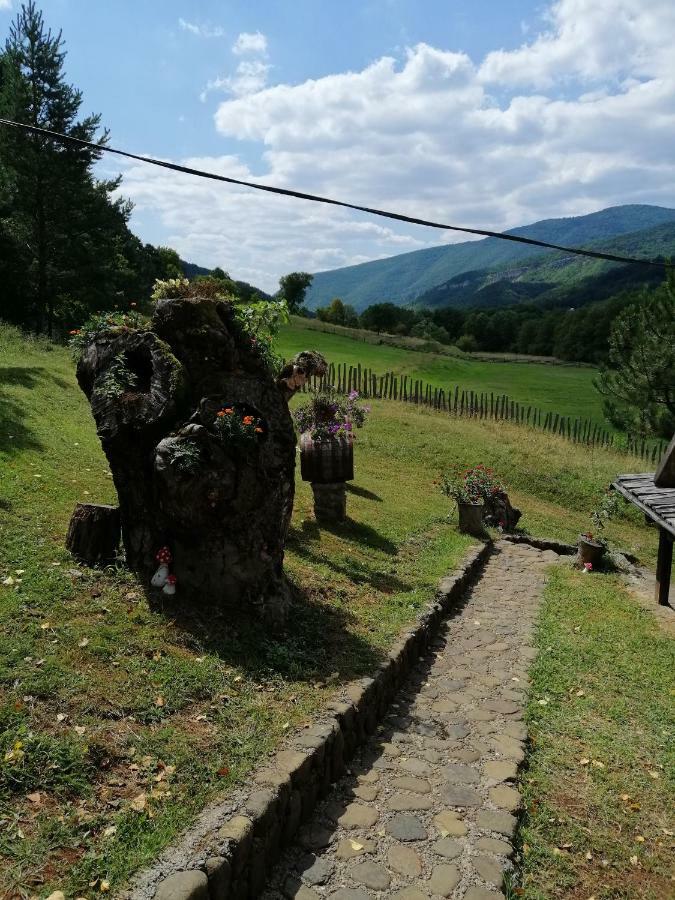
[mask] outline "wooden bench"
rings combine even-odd
[[[659,529],[659,543],[657,561],[655,598],[660,605],[668,605],[673,553],[673,543],[675,539],[675,436],[665,453],[656,473],[623,474],[617,477],[612,486],[630,502],[642,511],[647,519],[655,523]]]

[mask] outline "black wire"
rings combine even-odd
[[[546,248],[572,254],[616,262],[637,264],[667,268],[673,267],[673,263],[657,260],[631,257],[580,248],[567,247],[535,239],[511,234],[445,224],[384,210],[364,206],[308,193],[233,178],[135,154],[104,145],[94,143],[35,126],[0,118],[0,124],[76,145],[121,156],[186,174],[250,188],[280,195],[337,206],[407,223],[440,229],[477,235]]]

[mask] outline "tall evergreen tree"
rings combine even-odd
[[[98,307],[108,307],[115,295],[114,276],[117,258],[128,235],[126,224],[131,207],[122,200],[111,200],[111,194],[119,185],[119,179],[98,182],[92,174],[92,166],[100,156],[100,151],[4,128],[0,150],[0,177],[8,187],[7,200],[0,209],[0,253],[3,240],[18,247],[25,268],[12,317],[52,334],[59,318],[82,315],[95,293]],[[0,108],[9,118],[103,145],[108,134],[104,133],[98,138],[100,115],[90,115],[78,120],[82,99],[81,92],[66,82],[63,70],[65,54],[62,37],[47,28],[33,0],[29,0],[20,10],[10,29],[1,59]]]

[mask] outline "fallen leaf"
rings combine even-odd
[[[104,829],[103,833],[103,837],[110,837],[116,833],[117,831],[117,826],[112,825],[114,826],[109,826]]]
[[[80,736],[84,735],[86,730],[86,726],[74,726],[74,731]]]
[[[620,794],[620,799],[625,802],[626,801],[630,799],[630,795],[626,794],[622,794],[621,796]]]
[[[585,766],[589,764],[590,763],[590,759],[586,758],[583,758],[579,760],[580,765]]]
[[[49,895],[50,896],[46,899],[49,900],[65,900],[65,896],[63,892],[59,891],[56,891]]]
[[[243,679],[241,675],[237,675],[233,680],[234,683],[238,683],[242,681]]]
[[[605,768],[604,763],[598,760],[593,760],[591,764],[593,767],[598,768]]]
[[[583,690],[578,690],[574,696],[581,697],[585,696],[585,691]]]
[[[40,626],[41,630],[49,630],[52,626],[50,622],[47,621],[42,623],[41,624]]]
[[[585,855],[586,860],[591,861],[593,858],[592,853],[589,851],[587,851]]]
[[[134,798],[130,801],[130,805],[133,810],[138,812],[142,812],[146,809],[146,805],[147,799],[145,793],[141,793]]]
[[[541,706],[547,706],[549,701],[546,699],[542,699],[538,701],[538,704]]]
[[[101,880],[99,888],[100,892],[104,893],[109,892],[110,888],[110,883],[106,880]]]
[[[637,843],[644,843],[645,841],[645,837],[641,835],[637,835],[635,839]]]
[[[165,705],[165,701],[163,697],[162,696],[158,696],[155,700],[155,705],[158,707],[162,707]]]
[[[83,638],[78,642],[78,646],[82,648],[87,646],[89,642],[88,638]]]
[[[60,714],[57,714],[56,719],[57,723],[60,723],[64,721],[67,717],[67,715],[62,713],[58,713]]]
[[[41,804],[41,796],[40,792],[34,792],[26,795],[28,800],[32,803],[37,804]]]
[[[15,580],[12,576],[8,576],[3,580],[2,584],[6,586],[11,586],[15,584]]]
[[[230,771],[228,766],[223,766],[217,771],[217,775],[220,777],[224,777],[228,776]]]
[[[637,855],[634,855],[630,857],[630,861],[631,865],[636,866],[638,862],[638,858]]]
[[[648,774],[649,774],[652,779],[657,780],[660,778],[660,773],[654,770],[650,770]]]
[[[288,722],[287,722],[282,725],[282,730],[286,730],[290,727],[290,723]]]

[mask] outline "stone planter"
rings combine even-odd
[[[458,502],[459,524],[460,531],[471,534],[478,537],[484,533],[483,516],[484,508],[483,504]]]
[[[598,541],[589,538],[584,535],[579,535],[578,542],[578,560],[581,565],[589,563],[594,567],[600,563],[606,551],[606,545]]]
[[[354,476],[353,453],[353,440],[351,436],[333,439],[329,441],[314,442],[309,434],[303,434],[300,439],[300,451],[301,473],[302,480],[320,484],[331,484],[353,480]]]

